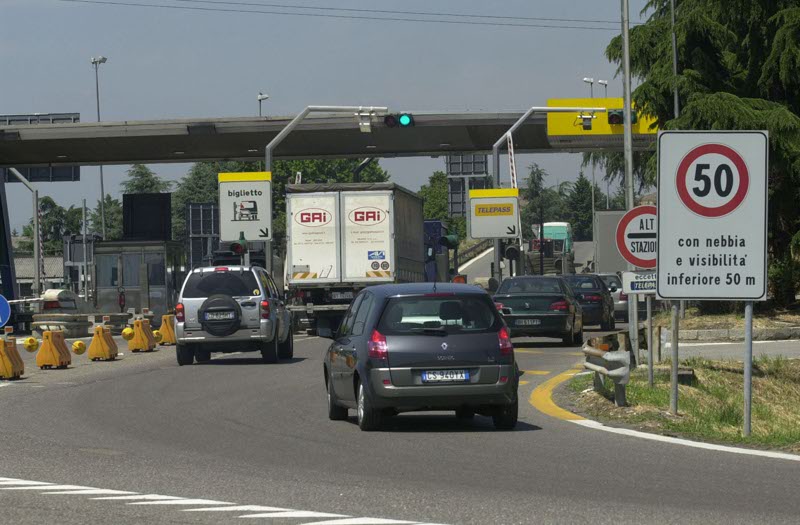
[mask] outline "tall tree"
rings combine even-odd
[[[570,193],[567,199],[567,204],[569,212],[569,221],[572,227],[576,241],[585,241],[592,240],[593,231],[592,224],[592,187],[590,181],[581,172]]]
[[[127,170],[127,180],[123,181],[121,185],[123,193],[128,194],[155,193],[161,193],[168,192],[172,186],[172,182],[165,180],[160,177],[147,166],[140,164],[134,164]]]
[[[430,177],[428,183],[422,186],[418,193],[424,199],[424,219],[445,220],[449,218],[448,197],[448,181],[446,173],[442,171],[435,171]]]
[[[571,186],[569,182],[563,182],[550,187],[545,187],[545,180],[548,175],[546,171],[535,163],[529,166],[529,173],[526,179],[526,187],[522,188],[520,194],[523,203],[521,220],[524,239],[532,238],[532,226],[539,224],[543,210],[544,222],[548,222],[568,220],[568,215],[566,199]]]
[[[800,3],[796,0],[682,0],[676,7],[676,26],[679,75],[672,75],[671,25],[669,0],[650,0],[645,8],[651,14],[646,22],[631,29],[630,47],[631,71],[641,82],[632,95],[637,107],[655,117],[660,129],[739,130],[769,130],[769,251],[777,269],[770,272],[772,295],[780,302],[793,302],[797,286],[796,271],[790,247],[800,228],[800,126]],[[616,36],[605,51],[609,59],[619,65],[622,57],[621,37]],[[677,84],[682,108],[678,119],[673,114],[673,88]]]
[[[118,240],[122,239],[123,229],[123,221],[122,204],[120,200],[112,197],[106,194],[105,199],[106,233],[106,240]],[[95,209],[90,212],[89,217],[90,231],[96,234],[100,234],[102,230],[100,211],[100,201],[98,200]]]

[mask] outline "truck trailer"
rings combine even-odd
[[[414,193],[393,183],[334,183],[290,185],[286,186],[287,262],[285,266],[289,306],[294,313],[298,327],[314,331],[319,327],[337,328],[353,297],[366,286],[387,283],[420,282],[425,280],[423,209],[422,199]]]

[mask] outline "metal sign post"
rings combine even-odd
[[[663,131],[658,138],[659,188],[657,296],[673,301],[673,347],[671,412],[677,413],[677,352],[679,301],[689,299],[746,301],[746,334],[744,362],[744,414],[743,435],[749,435],[751,423],[752,329],[752,302],[767,299],[767,214],[768,136],[766,131],[719,131],[713,132]]]

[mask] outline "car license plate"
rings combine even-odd
[[[533,326],[540,325],[541,321],[538,319],[520,319],[516,320],[516,325],[521,326]]]
[[[435,382],[469,382],[469,372],[466,370],[434,370],[430,371],[422,371],[422,381],[426,383]]]
[[[332,299],[337,300],[342,300],[347,299],[349,300],[353,298],[353,293],[352,291],[340,292],[333,291],[331,294]]]
[[[226,311],[222,312],[207,312],[205,315],[205,319],[208,321],[226,320],[230,320],[234,319],[234,312],[230,311]]]

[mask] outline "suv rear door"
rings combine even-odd
[[[492,383],[497,381],[496,373],[480,375],[483,367],[494,367],[505,362],[511,362],[511,356],[500,356],[498,333],[503,324],[489,297],[477,294],[431,294],[423,296],[410,296],[389,298],[376,329],[387,338],[388,362],[393,384],[397,386],[422,385],[422,371],[456,369],[469,371],[470,382]]]

